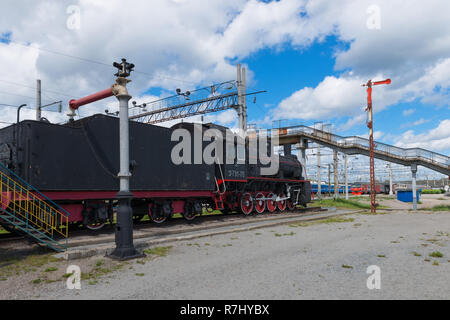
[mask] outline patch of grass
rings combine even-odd
[[[419,257],[421,256],[421,254],[415,251],[413,253],[414,256]]]
[[[1,226],[0,228],[0,234],[8,234],[9,232],[3,228]]]
[[[39,284],[43,281],[39,278],[36,279],[31,281],[32,284]]]
[[[226,244],[221,247],[230,247],[233,245],[231,244]]]
[[[67,273],[63,275],[62,274],[62,278],[65,278],[66,279],[73,275],[75,273]]]
[[[103,260],[98,260],[96,264],[97,267],[99,267],[103,265]]]
[[[144,250],[144,252],[145,254],[161,256],[166,256],[168,253],[172,248],[172,246],[169,246],[165,247],[156,247]]]
[[[441,194],[443,193],[442,190],[438,189],[423,189],[422,192],[422,194]]]
[[[55,267],[48,267],[50,268],[46,268],[45,271],[46,272],[53,272],[59,270]]]
[[[29,255],[25,257],[15,257],[7,258],[1,261],[0,268],[0,274],[13,275],[19,276],[23,274],[37,271],[37,269],[45,266],[51,263],[56,263],[63,260],[54,258],[51,253],[47,254],[39,254]]]
[[[435,266],[439,266],[439,265],[438,261],[434,261],[432,265]]]
[[[7,281],[7,278],[6,277],[2,277],[1,276],[0,281]]]
[[[382,258],[386,258],[386,256],[381,254],[380,254],[378,255],[377,256],[377,257]]]
[[[435,251],[429,254],[430,257],[438,258],[442,258],[443,256],[443,254],[442,253],[438,251]]]
[[[436,212],[445,211],[450,212],[450,205],[437,205],[430,208],[421,208],[418,210],[428,211],[432,211]]]
[[[89,282],[88,280],[88,285],[94,285],[98,283],[98,281],[96,280],[90,280]]]
[[[136,273],[136,276],[142,277],[146,275],[143,273]]]
[[[281,234],[277,233],[273,234],[277,237],[288,236],[292,236],[296,234],[293,232],[289,232],[291,233],[287,233]]]
[[[353,269],[353,266],[343,264],[342,267],[343,268],[349,269]]]
[[[261,235],[261,233],[255,233],[255,235]]]
[[[326,199],[318,200],[314,201],[314,204],[317,205],[327,207],[345,208],[352,209],[370,209],[370,205],[353,200],[347,200],[339,198],[337,199]]]

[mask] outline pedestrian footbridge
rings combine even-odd
[[[340,152],[351,155],[355,154],[370,155],[369,140],[361,137],[354,136],[344,137],[325,131],[302,125],[275,129],[272,135],[278,136],[280,145],[295,144],[300,143],[300,148],[306,148],[308,140]],[[441,173],[450,176],[450,157],[420,148],[408,148],[406,149],[378,142],[374,142],[374,157],[382,160],[407,166],[416,167],[419,165]]]

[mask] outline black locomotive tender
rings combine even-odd
[[[177,128],[184,128],[191,132],[197,127],[190,123],[181,123],[168,128],[130,121],[130,153],[132,177],[130,187],[134,197],[132,203],[134,218],[138,221],[148,214],[154,222],[160,223],[180,212],[186,220],[191,220],[206,210],[221,210],[224,214],[237,209],[245,214],[292,210],[298,204],[304,206],[311,200],[311,189],[309,181],[305,181],[302,175],[302,166],[295,155],[288,154],[279,158],[280,165],[277,174],[270,176],[260,175],[261,164],[249,165],[248,152],[239,149],[243,146],[235,143],[233,148],[224,148],[224,157],[237,150],[234,164],[174,164],[171,159],[172,148],[180,142],[171,140],[172,131]],[[27,120],[0,130],[0,161],[27,182],[70,213],[69,221],[83,224],[91,229],[100,229],[113,215],[114,198],[119,186],[117,175],[119,168],[119,118],[98,114],[80,120],[61,125]],[[203,131],[213,128],[223,131],[227,128],[211,124],[200,125]],[[245,164],[238,164],[238,157],[246,156]],[[212,142],[202,142],[204,147]]]

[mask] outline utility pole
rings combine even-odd
[[[365,84],[362,85],[367,87],[367,106],[366,110],[369,114],[369,120],[367,124],[369,131],[369,137],[370,159],[370,181],[371,209],[371,213],[376,213],[376,196],[375,179],[374,156],[373,121],[372,95],[372,85],[391,84],[390,78],[385,80],[376,82],[373,82],[370,80]]]
[[[40,121],[41,119],[41,80],[39,79],[37,79],[36,90],[36,121]]]
[[[243,112],[243,124],[244,132],[248,131],[247,130],[247,114],[246,95],[246,68],[242,68],[242,92]]]
[[[334,199],[337,200],[339,195],[339,191],[338,174],[338,153],[335,149],[334,151]]]
[[[349,199],[348,188],[348,159],[347,154],[344,154],[345,164],[344,162],[345,179],[345,199],[347,200]]]
[[[242,136],[244,133],[244,128],[243,109],[242,89],[242,81],[241,66],[239,63],[237,66],[237,79],[238,99],[238,115],[239,131],[240,129]]]
[[[393,179],[391,163],[389,163],[389,186],[390,190],[389,191],[389,195],[392,196],[393,194]]]
[[[317,152],[317,179],[318,189],[317,194],[320,200],[322,198],[321,193],[321,161],[320,146],[318,143]]]

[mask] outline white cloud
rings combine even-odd
[[[366,91],[360,86],[367,81],[360,76],[345,74],[339,77],[328,76],[315,88],[307,87],[299,90],[281,102],[273,112],[274,116],[278,118],[319,119],[328,119],[349,116],[357,117],[350,120],[343,128],[349,129],[351,124],[356,124],[361,117],[362,110],[366,105]],[[383,110],[388,106],[403,101],[411,101],[418,99],[428,103],[432,99],[440,105],[449,105],[449,96],[447,92],[450,87],[450,58],[437,61],[435,65],[425,69],[422,76],[412,82],[403,84],[395,84],[395,77],[392,85],[385,85],[374,87],[372,97],[375,113]],[[384,75],[373,75],[372,79],[380,80],[388,77]]]
[[[416,110],[414,109],[407,109],[402,112],[403,116],[408,116],[413,114]]]
[[[421,134],[414,134],[414,131],[412,130],[407,131],[398,138],[395,145],[400,147],[407,148],[412,148],[417,147],[437,151],[446,151],[450,150],[450,119],[446,119],[441,121],[437,127],[426,132]]]
[[[392,77],[393,82],[390,87],[377,87],[374,96],[375,112],[399,101],[410,101],[418,98],[427,103],[448,106],[448,91],[450,79],[450,25],[448,21],[450,2],[411,0],[406,3],[386,0],[339,1],[317,0],[284,0],[267,3],[254,0],[205,1],[201,0],[133,0],[124,11],[123,2],[118,0],[104,1],[95,0],[33,1],[18,1],[4,3],[0,25],[0,33],[12,31],[12,40],[26,42],[43,49],[39,51],[21,46],[0,44],[0,54],[9,58],[10,73],[7,78],[33,86],[37,76],[43,79],[43,88],[81,96],[106,88],[112,83],[114,70],[105,66],[88,63],[51,53],[45,50],[58,51],[74,56],[85,57],[108,64],[125,56],[136,65],[136,70],[146,73],[134,73],[130,90],[133,96],[140,96],[150,87],[157,86],[172,90],[180,86],[184,91],[198,85],[235,78],[235,69],[231,61],[244,58],[265,47],[283,48],[286,43],[302,49],[316,41],[321,41],[329,34],[349,44],[348,48],[336,52],[336,70],[343,74],[326,77],[316,88],[302,88],[281,102],[276,111],[269,117],[278,118],[327,119],[349,115],[359,120],[365,103],[365,91],[359,86],[370,78]],[[70,30],[66,27],[67,5],[79,5],[81,12],[81,30]],[[367,9],[371,5],[378,5],[381,10],[381,30],[369,30],[366,25]],[[83,108],[83,115],[104,111],[104,102]],[[5,87],[0,87],[33,96],[35,92],[19,87]],[[9,95],[8,102],[19,103],[25,99]],[[46,92],[47,99],[59,99],[59,95]]]

